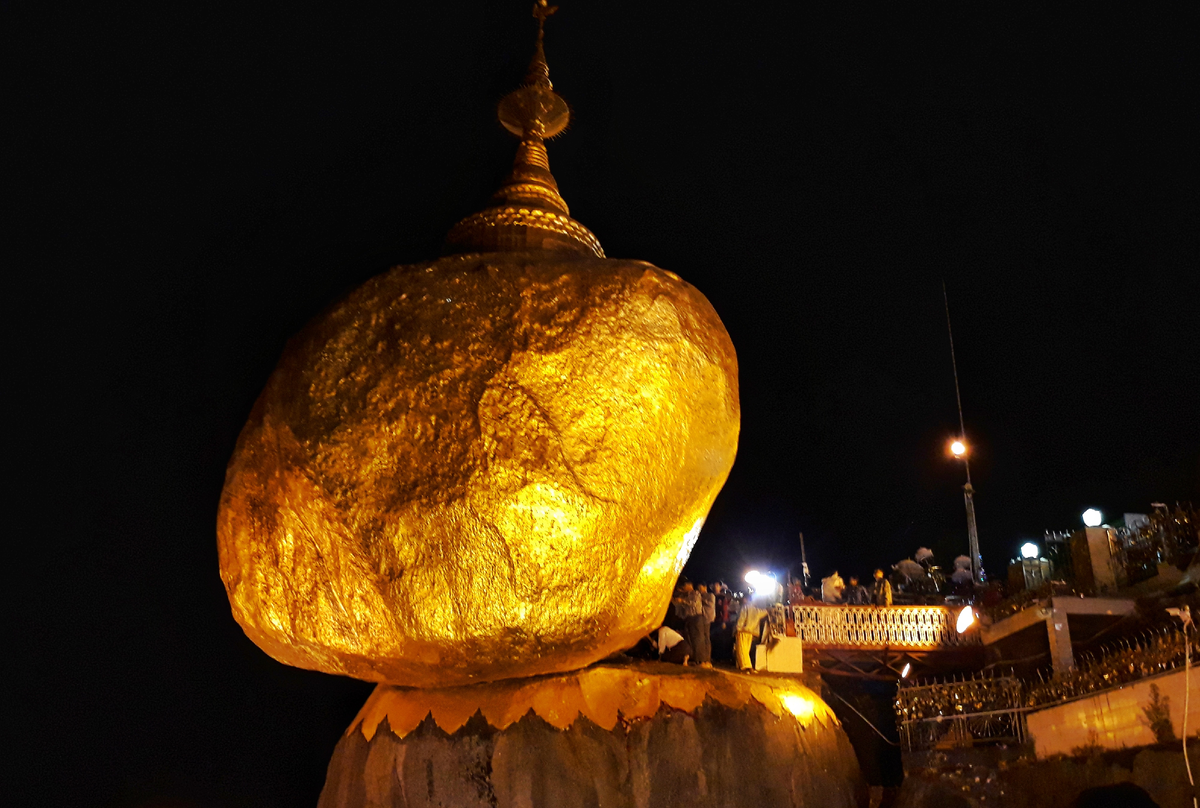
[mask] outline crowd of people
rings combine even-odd
[[[933,562],[933,552],[921,547],[915,555],[916,560],[907,559],[893,566],[890,576],[880,567],[864,585],[855,574],[846,581],[836,571],[809,592],[798,580],[779,587],[773,595],[762,590],[755,592],[753,600],[731,590],[722,582],[703,584],[681,579],[661,627],[651,632],[631,654],[678,664],[711,667],[714,660],[735,662],[740,669],[751,669],[751,649],[761,639],[770,613],[768,608],[773,602],[886,607],[898,602],[921,602],[926,596],[942,598],[965,577],[969,588],[970,562],[965,556],[955,559],[953,573],[946,577]]]
[[[949,572],[935,563],[933,551],[922,547],[912,556],[892,565],[888,573],[881,569],[876,569],[872,579],[863,587],[855,576],[850,576],[848,586],[837,571],[823,580],[815,599],[827,604],[888,606],[892,605],[933,604],[955,601],[961,602],[973,599],[977,594],[972,581],[971,562],[968,556],[959,556],[953,560],[953,568]]]
[[[744,609],[744,599],[731,591],[721,582],[706,584],[681,580],[661,627],[649,634],[646,640],[652,653],[661,661],[710,668],[715,657],[719,661],[731,660],[735,624],[739,614]]]
[[[822,580],[819,602],[828,604],[889,606],[893,605],[893,589],[890,581],[886,578],[882,569],[876,569],[868,587],[861,584],[857,576],[851,574],[848,585],[836,571],[830,576]],[[816,601],[816,598],[797,598],[793,595],[793,602]]]
[[[711,668],[713,661],[734,662],[739,670],[752,670],[752,649],[755,643],[762,641],[769,622],[770,606],[784,595],[781,591],[772,597],[769,593],[756,592],[753,599],[732,591],[724,583],[698,584],[682,579],[660,628],[652,632],[630,653],[671,663]]]

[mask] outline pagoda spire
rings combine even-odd
[[[569,209],[550,170],[545,141],[565,131],[570,119],[570,110],[565,100],[553,89],[544,50],[545,21],[558,9],[544,0],[536,0],[532,10],[538,24],[535,51],[522,86],[506,95],[498,104],[497,115],[502,126],[520,140],[511,173],[493,197],[493,206],[470,216],[458,223],[447,236],[447,251],[453,253],[471,252],[544,250],[585,253],[603,257],[604,253],[596,236],[569,216]]]

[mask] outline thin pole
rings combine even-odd
[[[800,531],[799,536],[801,546],[802,560],[802,568],[803,584],[806,595],[809,585],[809,568],[807,564],[804,539],[803,533]]]
[[[973,581],[982,584],[982,563],[979,548],[973,496],[974,490],[971,482],[967,452],[962,457],[966,474],[966,483],[964,487],[964,497],[968,523],[969,550],[971,557]],[[965,436],[965,428],[956,360],[946,286],[942,280],[943,294],[956,395],[956,400],[960,424],[960,440],[968,447]]]
[[[944,280],[942,282],[944,303],[946,316],[956,395],[957,408],[960,422],[960,439],[965,443],[965,428],[956,360],[946,286]],[[965,453],[963,459],[967,472],[967,481],[970,485],[969,465]]]

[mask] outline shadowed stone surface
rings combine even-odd
[[[479,715],[449,736],[429,718],[401,740],[384,720],[370,741],[354,729],[344,736],[334,752],[319,808],[401,807],[522,808],[593,806],[608,808],[673,808],[677,806],[820,806],[830,808],[859,805],[866,792],[853,751],[841,727],[814,722],[805,727],[788,714],[778,717],[756,701],[732,708],[709,700],[689,714],[664,705],[651,717],[603,729],[582,715],[566,730],[557,729],[531,712],[504,730],[494,730]]]
[[[1057,757],[1039,761],[1020,756],[1016,748],[1006,753],[990,748],[925,754],[920,759],[920,766],[911,766],[898,796],[897,808],[986,808],[997,805],[1007,808],[1071,808],[1076,805],[1112,804],[1132,808],[1138,803],[1128,801],[1129,783],[1141,789],[1161,808],[1191,808],[1194,791],[1188,782],[1183,756],[1178,744],[1106,752],[1089,757]],[[1200,743],[1188,743],[1194,771],[1200,753]],[[1088,796],[1099,803],[1079,799],[1088,789],[1101,789]]]

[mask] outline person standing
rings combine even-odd
[[[885,577],[881,568],[874,571],[874,579],[871,590],[871,602],[876,606],[891,606],[893,601],[892,589],[890,583]]]
[[[685,636],[692,648],[695,655],[693,659],[700,664],[711,659],[701,656],[703,648],[708,645],[707,630],[707,625],[704,618],[703,605],[700,595],[691,582],[684,582],[678,601],[678,611],[684,620]]]
[[[870,596],[865,587],[860,584],[857,576],[851,575],[849,579],[849,585],[844,593],[844,602],[848,605],[868,605],[872,602]]]
[[[729,618],[729,606],[730,596],[728,591],[720,581],[713,584],[713,590],[715,598],[715,616],[714,623],[718,624],[722,630],[726,629]]]
[[[701,600],[704,623],[702,632],[704,647],[696,651],[701,667],[712,668],[712,649],[711,636],[713,624],[716,618],[716,599],[715,594],[708,591],[706,585],[700,583],[698,588]]]
[[[762,621],[769,615],[767,611],[756,606],[749,602],[744,602],[741,607],[736,626],[735,651],[738,670],[753,670],[750,654],[755,637],[760,634]]]
[[[725,645],[729,660],[736,662],[736,626],[744,601],[743,597],[726,588],[728,615],[728,631],[725,638]]]
[[[822,602],[829,604],[836,604],[842,602],[844,586],[843,580],[837,571],[834,571],[832,575],[822,579],[821,588],[821,596]]]
[[[713,586],[715,605],[715,614],[710,633],[710,647],[714,650],[712,654],[713,659],[727,661],[732,659],[732,634],[729,627],[730,613],[730,594],[721,582],[715,582]]]

